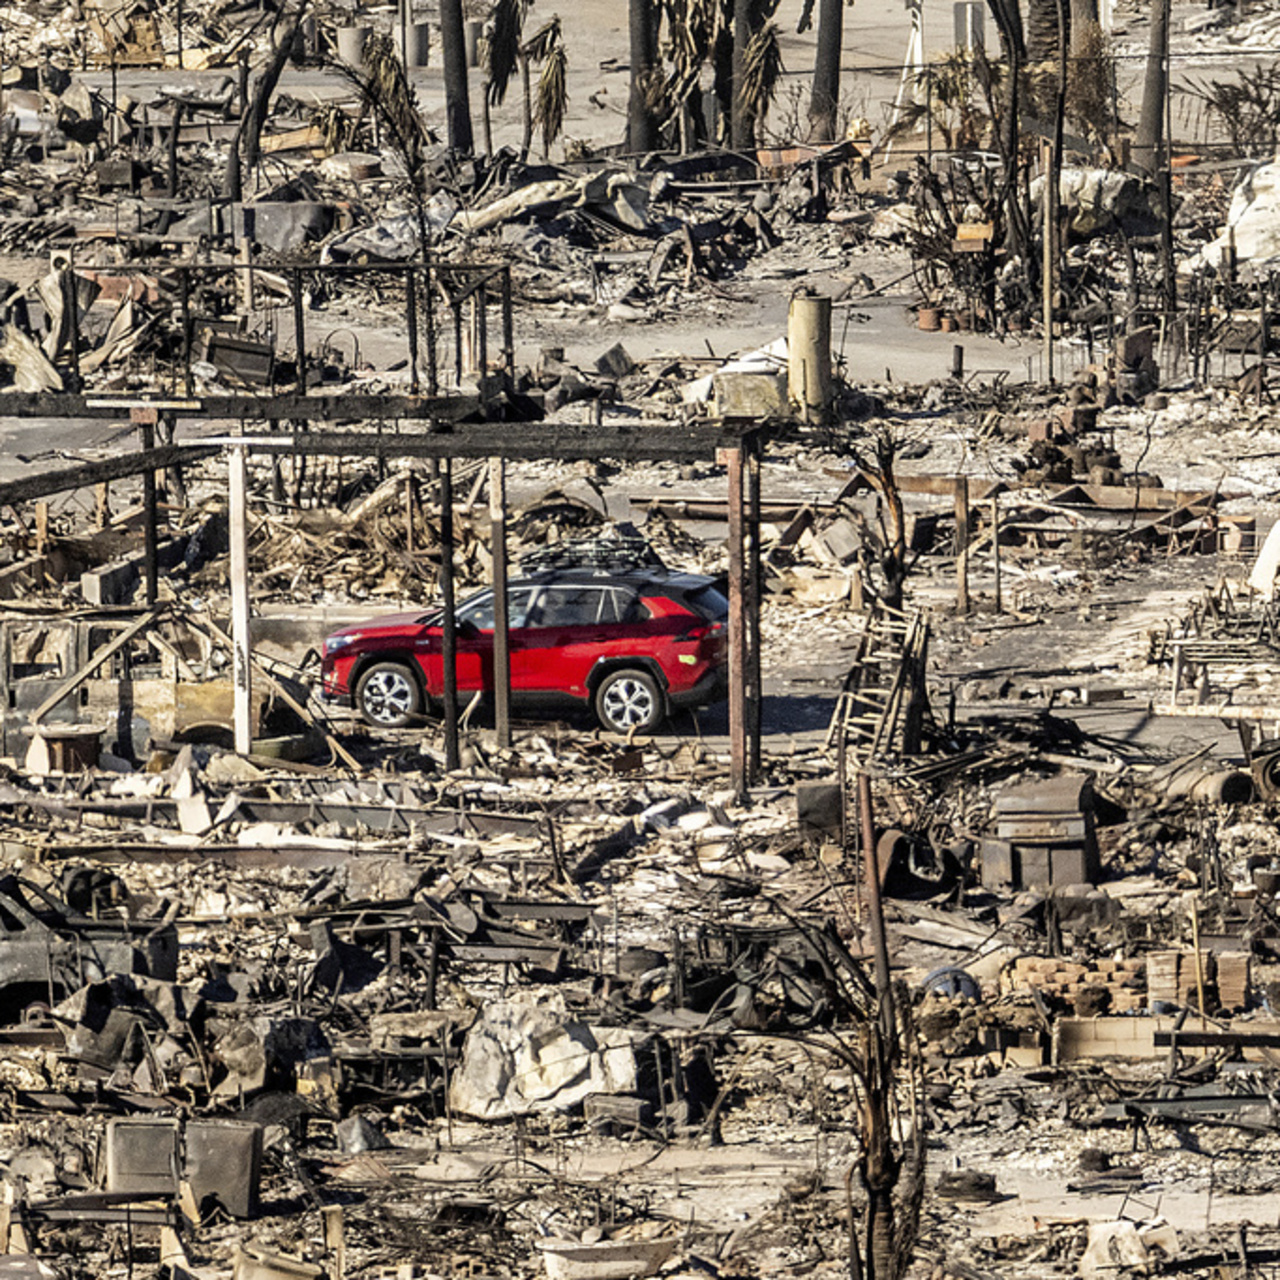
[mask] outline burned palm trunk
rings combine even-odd
[[[629,0],[630,57],[631,61],[628,125],[629,150],[636,153],[655,150],[659,144],[657,119],[652,104],[652,93],[657,57],[657,33],[658,13],[652,0]]]
[[[1152,22],[1140,116],[1133,152],[1134,163],[1156,183],[1158,214],[1161,222],[1162,304],[1167,313],[1176,309],[1176,283],[1173,265],[1171,176],[1165,154],[1169,141],[1166,135],[1169,87],[1168,80],[1170,0],[1157,0],[1152,11]]]
[[[1166,113],[1169,0],[1158,0],[1152,9],[1150,39],[1139,122],[1133,149],[1133,160],[1147,175],[1154,178],[1158,172],[1161,148],[1164,140],[1164,125]]]
[[[443,54],[448,145],[455,151],[470,154],[473,149],[473,141],[469,97],[463,14],[461,0],[440,0],[440,23]]]
[[[843,30],[843,0],[821,0],[817,46],[811,96],[808,110],[812,140],[820,142],[835,142],[838,118],[839,88]]]
[[[746,90],[746,73],[747,55],[752,35],[753,0],[734,0],[733,15],[731,126],[731,144],[735,150],[748,150],[754,145],[755,121]]]

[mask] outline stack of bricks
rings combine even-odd
[[[1147,1009],[1147,982],[1145,962],[1141,959],[1101,960],[1083,963],[1060,959],[1033,957],[1021,957],[1015,961],[1012,976],[1014,993],[1034,988],[1047,998],[1063,1002],[1073,1010],[1079,1002],[1090,1000],[1096,1007],[1089,1012],[1131,1013]]]
[[[1242,952],[1219,953],[1216,957],[1216,982],[1219,1007],[1224,1010],[1233,1011],[1245,1009],[1248,1005],[1251,988],[1250,954]]]
[[[1150,952],[1147,956],[1147,987],[1149,999],[1153,1002],[1165,1002],[1182,1007],[1195,1005],[1197,1001],[1197,970],[1195,952],[1174,950]],[[1201,960],[1203,981],[1207,986],[1213,980],[1213,955],[1202,952]]]

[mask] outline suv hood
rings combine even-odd
[[[429,612],[420,609],[415,611],[377,616],[339,629],[329,633],[329,638],[369,633],[377,631],[404,628],[420,625],[422,620],[432,617]]]

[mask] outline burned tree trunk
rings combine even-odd
[[[652,0],[629,0],[630,60],[630,89],[628,123],[628,149],[635,153],[655,150],[659,144],[657,120],[652,107],[652,91],[657,53],[657,33],[658,13]]]
[[[473,141],[469,97],[462,0],[440,0],[440,24],[443,55],[448,145],[454,150],[467,154],[473,151]]]
[[[271,99],[291,52],[295,36],[306,10],[305,2],[298,5],[291,16],[285,19],[280,28],[280,36],[264,69],[256,83],[253,96],[246,111],[241,130],[244,167],[251,170],[259,161],[261,134],[266,122]]]
[[[843,38],[843,0],[821,0],[814,73],[808,113],[811,129],[811,140],[819,142],[831,142],[836,140],[838,116],[840,69]]]
[[[987,0],[990,11],[997,26],[1007,62],[1007,78],[997,134],[998,145],[1005,171],[1000,202],[1006,206],[1006,245],[1012,254],[1022,258],[1029,242],[1027,213],[1020,202],[1018,189],[1019,145],[1020,82],[1026,54],[1021,14],[1016,0]]]

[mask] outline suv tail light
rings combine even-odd
[[[725,630],[725,623],[717,622],[703,623],[695,626],[676,638],[676,642],[684,642],[699,641],[717,636]]]

